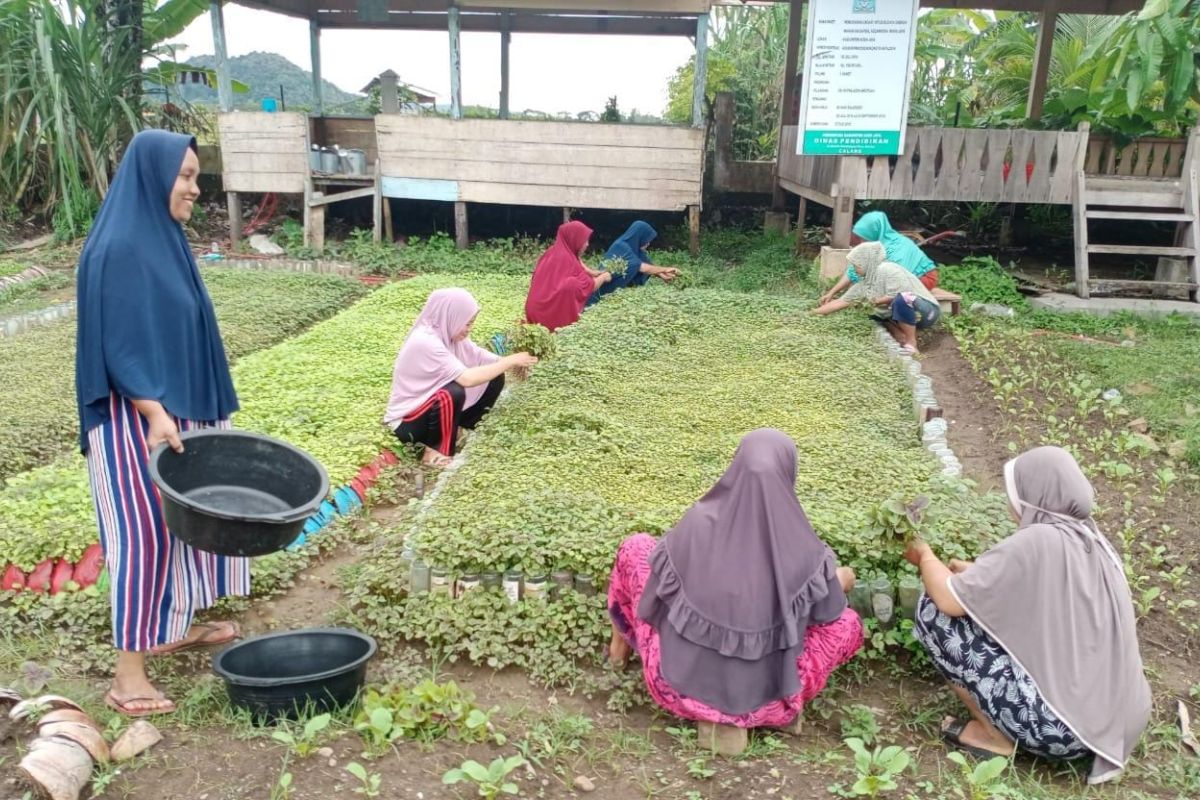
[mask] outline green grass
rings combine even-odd
[[[45,463],[71,449],[77,433],[73,370],[75,330],[74,317],[30,329],[14,337],[0,338],[0,481]],[[207,269],[204,274],[212,296],[229,356],[233,359],[268,346],[298,332],[367,293],[362,284],[339,277],[294,273]]]
[[[73,274],[68,271],[56,271],[45,276],[25,281],[0,290],[0,317],[7,317],[41,309],[73,298],[73,291],[69,297],[63,292],[58,291],[73,286]],[[50,300],[51,294],[60,298],[56,300]]]
[[[1007,304],[1019,313],[1009,326],[1047,343],[1072,371],[1086,376],[1099,386],[1121,390],[1126,407],[1149,422],[1154,436],[1164,446],[1183,441],[1182,456],[1194,467],[1200,467],[1200,320],[1176,314],[1158,319],[1125,313],[1108,316],[1030,310],[1028,302],[1017,290],[1015,280],[992,259],[967,259],[963,265],[941,267],[942,287],[963,294],[964,310],[975,302]],[[949,323],[959,333],[968,333],[974,323],[968,319]]]

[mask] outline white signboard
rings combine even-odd
[[[804,155],[896,155],[903,150],[919,0],[810,0],[796,153]]]

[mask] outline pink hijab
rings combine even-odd
[[[393,383],[384,423],[393,428],[406,416],[418,410],[437,391],[448,383],[455,380],[468,368],[492,363],[498,360],[497,356],[481,348],[466,337],[455,343],[454,338],[463,332],[479,311],[479,305],[467,290],[459,288],[438,289],[431,293],[399,352],[394,365]],[[486,383],[467,389],[464,409],[475,405],[486,389]]]

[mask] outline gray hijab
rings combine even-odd
[[[878,242],[865,242],[851,249],[847,256],[847,260],[862,279],[841,298],[848,301],[859,299],[873,299],[884,295],[894,296],[903,292],[910,292],[930,302],[937,303],[936,299],[917,277],[901,266],[887,260],[885,247]]]
[[[1141,660],[1132,601],[1120,558],[1092,521],[1094,491],[1072,456],[1060,447],[1039,447],[1008,462],[1005,471],[1009,500],[1022,517],[1017,532],[981,556],[968,570],[949,579],[950,588],[971,618],[985,629],[1032,678],[1046,704],[1096,756],[1089,781],[1096,784],[1116,777],[1124,768],[1150,718],[1152,698]]]
[[[795,443],[779,430],[759,429],[744,436],[728,470],[662,539],[650,556],[651,571],[638,608],[638,616],[654,626],[660,635],[662,676],[680,693],[730,715],[744,714],[800,691],[796,659],[802,652],[807,626],[834,621],[846,608],[846,597],[837,579],[835,554],[816,536],[796,496],[797,457]]]

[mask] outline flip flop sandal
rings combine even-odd
[[[104,701],[106,706],[124,716],[132,718],[139,718],[172,713],[176,711],[176,706],[172,701],[162,696],[154,697],[140,697],[128,698],[124,701],[120,700],[111,691],[106,694]],[[156,704],[147,708],[139,709],[129,707],[135,703]]]
[[[971,745],[962,741],[961,737],[971,719],[956,719],[941,729],[941,736],[944,741],[960,751],[977,759],[986,760],[997,757],[1009,757],[1004,754]]]
[[[171,655],[203,647],[217,646],[230,643],[243,637],[239,624],[231,621],[219,623],[196,623],[196,627],[204,628],[206,632],[193,642],[168,644],[152,648],[148,651],[150,655],[155,656]]]

